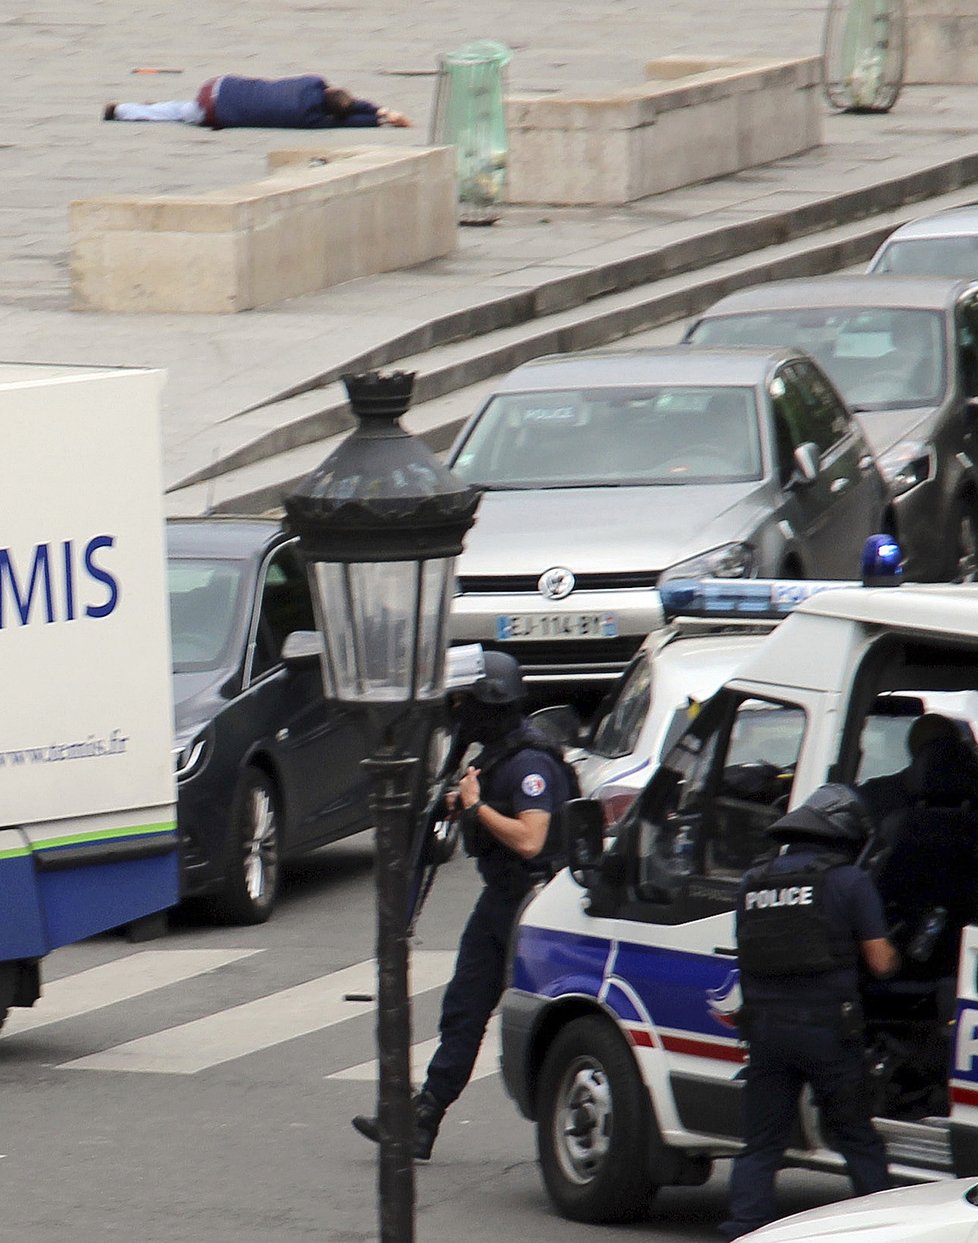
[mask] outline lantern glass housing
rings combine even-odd
[[[378,706],[437,700],[443,695],[447,629],[455,562],[474,519],[481,493],[459,480],[420,439],[408,434],[398,422],[410,404],[414,374],[369,372],[344,378],[357,427],[293,493],[283,498],[287,528],[298,536],[299,549],[308,569],[321,645],[324,692],[328,699]]]
[[[444,692],[445,627],[449,609],[455,557],[424,560],[348,563],[316,561],[309,566],[318,626],[325,640],[322,652],[324,692],[329,699],[357,702],[426,701],[439,698]]]

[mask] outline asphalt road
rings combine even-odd
[[[0,1087],[4,1103],[0,1153],[0,1238],[38,1243],[180,1243],[294,1243],[308,1239],[344,1243],[377,1237],[376,1151],[351,1129],[349,1118],[374,1103],[374,1018],[371,1003],[343,1000],[348,993],[372,992],[374,925],[372,842],[369,834],[327,849],[289,874],[284,902],[269,924],[255,929],[222,928],[197,919],[174,920],[167,936],[138,945],[110,935],[58,951],[45,960],[45,995],[32,1011],[13,1011],[0,1039]],[[431,1162],[417,1168],[417,1240],[432,1243],[518,1239],[562,1243],[594,1237],[594,1229],[565,1222],[552,1214],[536,1168],[533,1128],[518,1116],[496,1072],[497,1042],[491,1037],[473,1082],[447,1116]],[[436,1035],[439,999],[457,937],[478,885],[470,861],[458,857],[444,870],[420,922],[413,955],[413,1037],[422,1067]],[[605,1243],[633,1237],[691,1241],[713,1240],[724,1211],[726,1170],[722,1165],[708,1186],[662,1191],[648,1223],[599,1230]],[[849,1193],[842,1179],[793,1173],[783,1176],[784,1210],[793,1212]]]

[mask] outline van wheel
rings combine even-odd
[[[246,925],[266,922],[273,911],[278,892],[280,842],[277,791],[271,779],[260,769],[252,767],[245,770],[235,795],[230,848],[224,888],[217,901],[218,912],[229,922]]]
[[[590,1016],[575,1020],[560,1032],[547,1052],[539,1082],[537,1136],[539,1157],[547,1190],[557,1210],[568,1219],[592,1223],[635,1220],[646,1215],[653,1190],[649,1174],[650,1112],[648,1092],[629,1049],[620,1034],[605,1019]]]

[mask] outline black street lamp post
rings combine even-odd
[[[414,374],[372,372],[343,377],[358,427],[284,502],[287,527],[296,534],[308,568],[322,646],[321,665],[326,698],[362,705],[374,720],[381,743],[365,765],[370,775],[376,839],[379,1100],[379,1190],[381,1243],[412,1243],[414,1236],[413,1117],[411,1104],[407,918],[409,846],[417,814],[417,731],[419,710],[433,707],[443,698],[447,622],[455,558],[475,517],[481,493],[459,481],[422,442],[401,429],[398,421],[410,405]]]

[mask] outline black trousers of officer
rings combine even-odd
[[[820,1111],[826,1142],[843,1156],[856,1194],[861,1196],[889,1187],[884,1143],[872,1124],[872,1107],[864,1066],[862,1045],[858,1038],[844,1038],[835,1019],[807,1016],[816,1022],[797,1021],[797,1017],[762,1011],[751,1019],[750,1054],[744,1096],[744,1148],[734,1161],[730,1189],[730,1219],[721,1230],[729,1240],[778,1218],[774,1195],[775,1177],[791,1140],[801,1089],[808,1082]]]
[[[444,995],[440,1023],[440,1044],[430,1062],[424,1087],[445,1109],[456,1100],[469,1080],[490,1018],[504,991],[507,952],[516,918],[524,899],[522,893],[508,894],[488,885],[483,890],[467,922],[460,941],[454,973]]]

